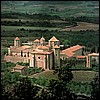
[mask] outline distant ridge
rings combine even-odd
[[[86,3],[91,4],[99,4],[99,1],[1,1],[1,5],[7,5],[5,6],[10,5],[38,5],[51,4],[53,5],[54,3],[54,5],[59,4],[74,5],[72,4],[82,4]]]

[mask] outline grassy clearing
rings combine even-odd
[[[97,73],[98,72],[90,71],[72,71],[73,75],[74,76],[73,81],[78,82],[91,82],[93,78],[94,78]],[[57,79],[57,75],[55,75],[53,74],[53,70],[49,70],[51,71],[46,71],[29,76],[32,77],[36,77],[34,78],[44,77],[49,80],[52,79]]]
[[[43,77],[49,80],[52,79],[57,79],[57,75],[55,75],[53,74],[53,70],[49,70],[51,71],[44,71],[40,73],[34,74],[28,77],[35,77],[36,78]]]
[[[72,72],[74,77],[73,80],[73,81],[78,82],[91,82],[97,73],[98,72],[90,71],[74,71]]]

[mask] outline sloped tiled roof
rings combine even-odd
[[[44,50],[48,50],[50,48],[46,46],[38,46],[37,49]]]
[[[72,57],[75,53],[74,52],[82,48],[82,46],[78,45],[74,46],[73,46],[64,50],[61,51],[61,53],[65,53],[67,57],[68,59],[68,57]]]
[[[49,41],[59,41],[54,35]]]
[[[44,40],[46,39],[42,36],[43,37],[39,40],[42,41],[40,40]]]
[[[34,48],[26,48],[28,49],[24,49],[23,52],[33,52],[34,50]]]
[[[76,58],[86,58],[86,56],[76,56]]]
[[[37,39],[32,42],[41,42],[39,41],[41,40]]]
[[[16,40],[20,40],[17,36],[15,39]]]
[[[60,48],[57,44],[54,48]]]
[[[17,64],[14,68],[15,69],[20,69],[20,70],[24,68],[26,66],[22,66]]]
[[[34,54],[34,53],[37,54],[52,54],[54,52],[52,51],[48,52],[50,51],[43,52],[33,51],[35,52],[30,52]]]
[[[31,46],[25,45],[24,46],[16,47],[17,48],[13,47],[12,46],[11,51],[15,51],[16,52],[27,49],[31,48]]]
[[[66,58],[72,57],[75,53],[71,52],[73,51],[66,50],[62,50],[61,53],[66,54]]]
[[[21,48],[26,49],[31,47],[32,46],[25,45],[23,46],[21,46]]]
[[[73,46],[69,48],[67,48],[67,50],[74,51],[78,50],[82,48],[82,46],[78,45],[74,45],[76,46]]]

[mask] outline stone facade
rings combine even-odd
[[[25,66],[17,65],[13,68],[12,72],[18,72],[22,74],[20,75],[26,75],[27,74],[26,71],[27,73],[27,68]]]
[[[57,38],[53,36],[48,42],[46,42],[44,37],[40,38],[42,39],[37,39],[32,42],[32,45],[28,46],[30,45],[22,45],[21,41],[17,36],[14,41],[14,46],[10,46],[8,49],[8,54],[6,54],[4,58],[7,62],[11,62],[15,63],[20,62],[29,63],[30,68],[31,67],[35,67],[42,68],[45,70],[50,70],[56,67],[56,66],[60,66],[60,42]]]
[[[86,67],[90,68],[92,64],[99,64],[99,53],[90,53],[92,54],[88,54],[86,57]]]
[[[60,65],[60,59],[64,60],[73,58],[73,57],[79,60],[85,60],[86,62],[85,66],[88,67],[92,66],[91,65],[91,58],[92,60],[95,59],[97,63],[98,61],[99,63],[99,54],[94,54],[96,53],[85,55],[84,57],[82,54],[82,50],[83,46],[77,45],[73,46],[69,48],[63,49],[65,50],[60,51],[60,42],[57,38],[53,36],[50,40],[47,41],[49,42],[46,42],[44,37],[43,37],[39,39],[37,39],[31,42],[31,45],[28,45],[28,43],[24,43],[24,45],[22,45],[21,41],[17,36],[14,41],[14,46],[10,46],[8,49],[8,54],[5,55],[4,58],[7,62],[11,62],[16,63],[18,62],[29,63],[29,67],[36,67],[41,68],[45,70],[51,70],[55,68],[55,67],[59,67]]]

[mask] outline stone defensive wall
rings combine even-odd
[[[19,62],[28,63],[29,62],[28,58],[29,60],[29,57],[16,57],[7,55],[7,57],[5,54],[4,59],[5,60],[8,62],[12,62],[15,63]]]

